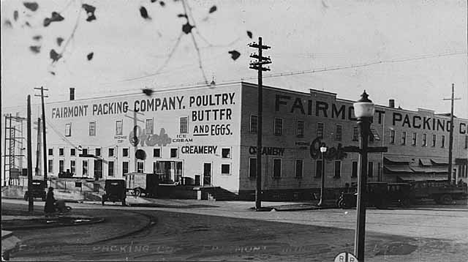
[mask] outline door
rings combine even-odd
[[[203,180],[203,184],[204,186],[211,185],[211,163],[204,163]]]
[[[94,160],[94,176],[95,180],[98,180],[102,178],[102,160]]]

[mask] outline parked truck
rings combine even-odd
[[[423,180],[425,181],[413,181],[409,183],[412,185],[412,197],[415,199],[433,199],[436,203],[443,204],[451,204],[454,199],[460,199],[465,198],[468,194],[468,189],[466,183],[459,183],[458,185],[452,184],[447,181]]]
[[[136,196],[140,196],[144,195],[148,197],[157,197],[159,182],[159,176],[156,174],[149,174],[145,173],[131,172],[133,173],[128,173],[124,175],[126,180],[127,187],[127,191],[131,193],[132,195]]]

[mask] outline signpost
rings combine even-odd
[[[358,262],[357,258],[352,254],[347,252],[343,252],[343,253],[338,254],[335,258],[334,262]]]

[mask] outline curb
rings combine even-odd
[[[95,217],[61,217],[57,218],[53,218],[49,219],[45,218],[25,220],[16,219],[10,220],[2,221],[2,226],[4,230],[14,230],[37,229],[70,226],[88,225],[93,224],[105,222],[105,218]],[[28,225],[27,223],[34,223]],[[74,223],[70,221],[72,219]],[[87,220],[89,221],[82,221]]]

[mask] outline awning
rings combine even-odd
[[[400,156],[386,156],[383,158],[387,161],[389,161],[395,163],[409,163],[413,161],[408,157]]]
[[[445,175],[432,175],[426,174],[428,175],[416,174],[409,174],[407,175],[398,175],[397,180],[404,181],[418,181],[431,180],[435,180],[440,181],[447,180],[447,176]]]
[[[415,172],[418,173],[425,173],[429,174],[434,173],[447,173],[448,171],[449,170],[445,167],[435,166],[428,167],[414,166],[409,167]]]
[[[387,173],[413,173],[413,171],[409,166],[405,165],[384,165],[384,171]]]
[[[432,163],[430,159],[420,159],[420,165],[423,166],[432,166]]]
[[[431,160],[434,164],[441,165],[448,165],[448,160],[442,159],[443,160],[439,159],[431,159]]]

